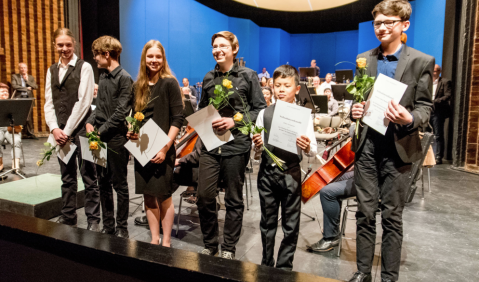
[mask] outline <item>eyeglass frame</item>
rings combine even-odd
[[[376,21],[373,21],[372,24],[374,28],[375,29],[379,29],[384,23],[384,26],[388,29],[389,29],[393,28],[396,23],[399,22],[404,22],[404,20],[388,20],[384,21],[377,21],[380,22],[380,26],[379,24],[376,28],[375,22],[376,24]],[[387,24],[386,26],[386,21],[392,21],[392,23],[390,27],[389,28]]]
[[[227,48],[232,46],[230,45],[223,45],[225,46],[221,46],[215,47],[213,46],[211,47],[213,52],[215,49],[225,50],[229,49]]]

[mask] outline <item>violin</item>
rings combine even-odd
[[[14,128],[13,130],[11,126],[7,127],[7,131],[10,133],[12,133],[14,130],[15,134],[20,133],[21,133],[21,132],[23,128],[24,127],[20,125],[18,126],[14,126]]]
[[[188,125],[186,129],[186,131],[175,146],[176,152],[176,158],[181,158],[191,153],[194,149],[196,142],[198,138],[198,135],[194,129]]]
[[[333,157],[310,176],[307,180],[303,182],[302,187],[302,199],[303,203],[305,203],[318,193],[323,187],[333,182],[338,178],[352,166],[354,162],[355,153],[351,149],[352,143],[350,139]],[[330,149],[342,143],[348,137],[338,141],[336,145],[331,146]]]

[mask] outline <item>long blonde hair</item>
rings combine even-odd
[[[159,72],[160,79],[167,78],[174,78],[176,79],[168,65],[163,45],[157,40],[149,40],[143,48],[141,56],[139,72],[138,75],[137,80],[134,85],[135,87],[135,111],[138,112],[143,110],[146,106],[150,95],[149,86],[149,75],[148,77],[149,70],[146,65],[146,54],[149,49],[153,47],[159,48],[161,50],[163,57],[163,62],[162,67]]]

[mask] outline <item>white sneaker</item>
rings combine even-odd
[[[234,260],[235,256],[234,253],[226,251],[222,251],[221,253],[221,257],[227,259]]]
[[[216,249],[217,250],[211,249],[206,248],[204,249],[199,253],[206,255],[215,256],[218,254],[218,250]]]

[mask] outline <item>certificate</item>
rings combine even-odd
[[[100,147],[96,150],[90,151],[89,146],[88,138],[80,136],[79,138],[81,147],[82,159],[97,164],[106,168],[107,166],[107,143],[104,143],[106,148],[104,149]]]
[[[58,146],[56,149],[57,156],[60,160],[66,164],[70,161],[71,157],[75,151],[77,147],[75,144],[70,141],[66,141],[68,142],[63,146]],[[57,146],[56,140],[54,139],[53,134],[50,134],[47,143],[50,143],[53,147]]]
[[[212,104],[207,107],[202,109],[191,115],[186,118],[192,128],[193,127],[198,134],[202,141],[208,151],[212,150],[235,139],[229,130],[223,135],[219,136],[214,133],[212,125],[213,120],[217,119],[221,117],[217,110],[213,106]]]
[[[388,103],[392,100],[399,103],[408,86],[405,84],[380,73],[375,83],[371,94],[366,104],[364,117],[362,119],[365,124],[382,134],[385,135],[389,124],[389,120],[384,115],[388,107]]]
[[[141,127],[138,140],[131,140],[127,142],[124,146],[135,158],[142,166],[145,166],[151,159],[155,157],[158,152],[171,140],[163,130],[151,119],[147,122]]]
[[[270,130],[268,143],[278,148],[285,150],[294,154],[298,154],[296,142],[297,136],[306,135],[307,130],[311,117],[311,109],[278,100],[276,103]]]

